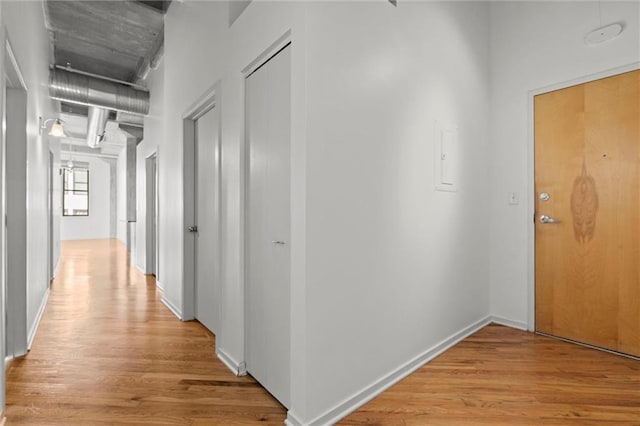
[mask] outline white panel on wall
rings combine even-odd
[[[436,121],[435,128],[435,144],[434,167],[436,179],[436,189],[442,191],[457,191],[456,185],[459,159],[458,146],[458,130],[456,126],[452,125],[445,125]]]

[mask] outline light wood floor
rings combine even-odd
[[[160,301],[161,294],[156,290],[154,280],[127,266],[125,247],[114,240],[63,243],[63,260],[58,276],[54,282],[46,311],[31,352],[25,358],[11,362],[7,374],[7,425],[21,424],[38,425],[153,425],[282,424],[286,415],[285,409],[250,377],[237,378],[217,358],[213,351],[215,338],[198,322],[180,322]]]
[[[236,378],[213,354],[214,337],[197,322],[181,323],[162,305],[154,281],[127,267],[124,247],[116,241],[64,242],[62,265],[53,287],[48,306],[31,352],[26,358],[12,361],[7,372],[7,425],[220,425],[283,424],[286,411],[250,377]],[[442,355],[342,421],[341,425],[541,425],[552,424],[585,425],[610,423],[640,426],[640,362],[499,326],[489,326]]]
[[[640,361],[634,360],[557,340],[492,324],[463,341],[393,387],[342,421],[341,425],[570,425],[580,426],[608,424],[627,425],[640,425]]]

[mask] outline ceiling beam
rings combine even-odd
[[[141,61],[137,67],[133,81],[137,84],[141,84],[146,78],[151,69],[156,69],[164,53],[164,29],[158,36],[155,41],[154,46],[149,52]]]

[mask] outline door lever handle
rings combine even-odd
[[[190,226],[187,228],[189,232],[194,233],[198,232],[198,230],[197,226]]]
[[[542,215],[541,217],[540,215],[540,222],[542,223],[546,223],[551,224],[560,223],[560,221],[552,218],[546,215]]]

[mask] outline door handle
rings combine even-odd
[[[540,215],[540,222],[542,223],[546,223],[551,224],[560,223],[560,221],[552,218],[546,215],[542,215],[541,217]]]
[[[197,226],[190,226],[187,228],[189,232],[194,233],[198,232],[198,230]]]
[[[283,241],[272,241],[271,240],[272,244],[280,245],[284,245],[287,244]]]

